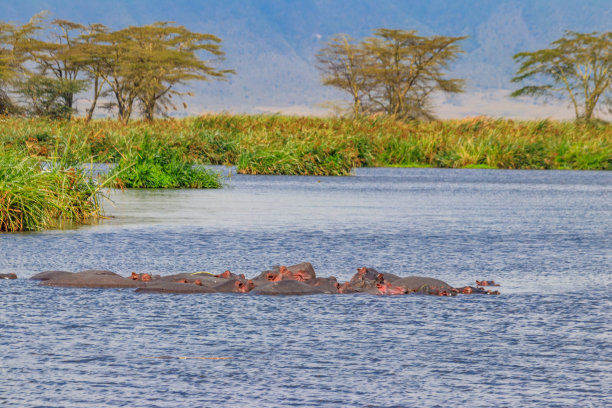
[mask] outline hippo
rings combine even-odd
[[[285,269],[293,276],[293,279],[303,281],[307,281],[311,279],[315,279],[316,275],[315,271],[311,263],[307,262],[302,262],[302,263],[290,266]]]
[[[403,295],[407,293],[407,290],[400,286],[395,285],[390,282],[386,282],[381,282],[375,283],[375,287],[368,290],[365,292],[367,293],[379,295]]]
[[[352,288],[357,291],[366,291],[370,289],[375,288],[377,283],[394,282],[400,278],[396,275],[388,273],[379,273],[376,269],[372,268],[363,267],[357,269],[357,273],[353,276],[349,282]]]
[[[323,294],[324,292],[318,288],[296,280],[280,280],[282,281],[272,282],[265,285],[256,287],[250,291],[251,294],[264,295],[304,295]]]
[[[33,280],[46,281],[56,277],[62,276],[69,275],[73,274],[73,272],[63,271],[45,271],[34,275],[29,279]]]
[[[344,283],[340,285],[338,289],[338,293],[343,294],[349,294],[362,292],[364,290],[358,290],[352,287],[350,283],[351,282],[344,282]]]
[[[493,281],[484,281],[486,280],[480,281],[476,280],[476,285],[479,286],[499,286],[501,285],[497,284]]]
[[[250,293],[264,295],[348,294],[353,293],[366,293],[380,295],[400,295],[414,293],[441,296],[455,296],[459,294],[483,294],[496,295],[501,294],[496,290],[487,290],[486,286],[500,286],[493,281],[476,281],[477,287],[469,286],[454,288],[442,280],[421,276],[411,276],[401,278],[394,274],[380,273],[375,269],[366,267],[358,268],[356,273],[349,282],[339,283],[335,277],[318,278],[311,263],[305,262],[290,266],[278,266],[263,272],[252,280],[247,280],[243,274],[238,275],[227,270],[220,274],[214,275],[207,272],[183,273],[163,276],[132,272],[128,278],[106,270],[87,270],[75,273],[64,271],[47,271],[36,274],[30,279],[42,281],[40,285],[94,288],[135,288],[138,292],[153,293]],[[15,279],[15,274],[5,274],[0,278]]]
[[[456,293],[467,294],[485,294],[498,295],[501,293],[498,291],[488,290],[484,288],[479,286],[475,287],[470,286],[466,286],[464,287],[455,289]]]
[[[217,292],[230,293],[247,293],[252,290],[255,286],[252,280],[245,281],[246,283],[239,280],[228,280],[228,281],[215,286],[212,289]]]
[[[153,280],[154,278],[151,274],[147,273],[142,273],[138,274],[134,272],[132,272],[130,278],[131,279],[135,281],[149,282]],[[159,279],[159,276],[156,276],[155,279]]]
[[[427,277],[419,276],[409,276],[393,281],[394,285],[402,287],[407,291],[412,292],[416,292],[425,293],[421,290],[424,286],[428,288],[428,290],[442,290],[451,292],[453,288],[445,282],[437,279]]]
[[[244,274],[237,275],[228,270],[226,270],[221,274],[213,275],[214,277],[219,278],[234,280],[240,280],[244,282],[246,282],[246,278]]]
[[[9,273],[7,274],[0,274],[0,279],[10,280],[17,279],[17,275],[13,273]]]
[[[305,262],[287,267],[285,266],[276,266],[269,270],[263,272],[252,280],[256,286],[264,285],[270,282],[276,282],[284,280],[295,280],[305,282],[316,278],[316,274],[311,263]]]
[[[280,276],[280,266],[276,266],[271,269],[263,271],[259,275],[252,279],[255,285],[255,286],[259,286],[266,285],[271,282],[281,280]]]
[[[135,292],[142,293],[158,293],[181,294],[192,294],[215,293],[215,290],[207,286],[199,285],[192,283],[182,283],[170,281],[160,281],[162,280],[149,283],[136,289]]]
[[[94,288],[135,288],[143,286],[146,282],[123,277],[110,271],[104,270],[86,270],[76,273],[67,273],[58,274],[47,280],[42,281],[40,285],[51,286],[75,287]]]
[[[211,288],[222,283],[230,281],[230,279],[216,277],[210,274],[202,274],[198,273],[194,274],[188,273],[181,273],[177,274],[162,276],[158,279],[161,281],[168,282],[178,282],[180,281],[188,283],[193,283],[198,279],[202,285]]]
[[[488,290],[482,287],[475,287],[467,286],[463,288],[462,289],[462,293],[465,294],[479,294],[496,295],[500,295],[501,293],[497,290]],[[495,285],[498,286],[500,285]]]
[[[305,281],[309,285],[315,287],[327,294],[338,294],[339,292],[340,284],[338,283],[336,278],[332,276],[328,278],[316,278]]]

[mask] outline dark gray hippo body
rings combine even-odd
[[[307,281],[306,283],[311,286],[316,288],[327,294],[338,294],[340,285],[335,277],[331,277],[327,278],[315,278]]]
[[[191,283],[182,283],[171,281],[159,281],[150,282],[141,287],[137,288],[135,292],[142,293],[156,293],[179,294],[198,294],[215,293],[215,290],[207,286],[202,286]]]
[[[295,280],[305,282],[316,278],[316,273],[311,263],[306,262],[287,267],[283,266],[275,266],[271,269],[262,272],[252,280],[255,286],[260,286],[268,284],[270,282],[275,282],[283,280]]]
[[[56,277],[69,275],[73,275],[74,273],[73,272],[63,271],[45,271],[37,274],[36,274],[30,278],[32,280],[47,281]]]
[[[305,283],[293,280],[283,280],[276,282],[272,282],[266,285],[260,286],[253,289],[248,293],[260,295],[306,295],[323,294],[323,291],[315,287],[309,285]]]
[[[221,274],[216,275],[201,272],[176,274],[163,276],[132,272],[131,277],[123,277],[108,270],[87,270],[75,273],[64,271],[47,271],[36,274],[30,279],[41,281],[40,285],[53,286],[95,288],[133,288],[142,293],[198,293],[202,294],[213,293],[251,293],[259,295],[299,295],[360,293],[382,295],[403,295],[414,293],[441,296],[454,296],[458,294],[499,294],[499,291],[487,290],[481,287],[471,287],[453,288],[444,281],[424,276],[411,276],[401,278],[391,273],[380,273],[374,268],[360,267],[349,282],[339,283],[335,277],[317,277],[312,265],[308,261],[288,267],[279,266],[263,272],[252,280],[247,280],[245,275],[234,274],[227,270]],[[476,281],[481,285],[496,286],[495,281]],[[16,279],[12,273],[0,277],[1,278]]]
[[[230,280],[228,281],[217,285],[212,288],[215,292],[228,293],[247,293],[255,287],[253,282],[251,280],[244,282],[241,280]]]
[[[49,279],[41,281],[41,285],[50,286],[74,287],[93,288],[135,288],[143,286],[144,282],[123,277],[110,271],[104,270],[87,270],[76,273],[58,273]]]
[[[388,273],[380,273],[375,268],[361,267],[363,268],[358,268],[357,273],[353,276],[349,282],[351,288],[355,291],[368,291],[371,289],[375,288],[377,283],[388,282],[393,282],[401,278],[396,275]]]
[[[279,266],[275,266],[270,269],[262,272],[254,278],[252,280],[255,286],[261,286],[266,285],[275,280],[279,274],[280,268]]]
[[[17,279],[17,275],[13,273],[10,273],[6,274],[0,274],[0,279],[8,280],[12,280]]]
[[[307,262],[302,262],[302,263],[290,266],[285,269],[293,275],[298,274],[302,276],[305,281],[316,278],[316,274],[314,268],[311,263]]]
[[[168,282],[172,282],[185,281],[188,283],[194,283],[199,279],[203,286],[211,287],[230,281],[230,279],[220,278],[213,275],[207,274],[201,274],[197,273],[193,274],[189,273],[181,273],[177,274],[162,276],[158,279],[161,281]]]
[[[408,291],[416,292],[418,291],[423,293],[426,288],[429,290],[441,290],[450,291],[453,289],[450,285],[443,281],[436,279],[427,277],[419,276],[409,276],[393,281],[393,285],[402,287]]]

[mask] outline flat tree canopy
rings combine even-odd
[[[383,113],[402,119],[433,119],[431,97],[435,92],[456,93],[463,92],[464,81],[460,79],[448,78],[446,72],[462,50],[458,43],[468,37],[420,36],[416,31],[396,30],[382,28],[374,31],[374,35],[358,43],[350,37],[342,34],[334,36],[317,54],[318,66],[323,75],[323,83],[349,93],[353,99],[352,108],[352,115]]]
[[[94,92],[85,119],[90,120],[100,97],[110,97],[112,101],[105,106],[116,111],[120,121],[127,122],[137,108],[145,119],[150,120],[157,114],[164,114],[170,109],[177,109],[172,96],[192,95],[183,88],[191,81],[222,80],[235,71],[216,68],[216,64],[224,59],[224,54],[221,48],[221,39],[211,34],[193,32],[182,26],[166,22],[159,22],[142,26],[133,26],[113,31],[101,24],[84,25],[70,21],[57,19],[47,23],[48,12],[36,14],[27,24],[21,25],[0,22],[0,112],[6,113],[11,102],[9,93],[20,95],[26,112],[32,115],[69,118],[76,110],[76,95],[90,89]]]
[[[521,52],[514,56],[515,61],[521,64],[512,82],[530,81],[532,83],[513,92],[510,96],[517,97],[525,95],[529,96],[560,99],[568,99],[574,108],[576,119],[590,120],[602,99],[609,102],[612,85],[612,32],[599,33],[595,32],[586,34],[571,31],[567,31],[565,36],[551,43],[551,47],[531,52]]]
[[[193,80],[225,79],[234,70],[222,70],[214,68],[212,62],[201,59],[198,53],[203,51],[213,56],[215,62],[223,59],[224,54],[220,48],[221,39],[211,34],[194,33],[181,26],[175,26],[163,21],[149,25],[128,27],[114,32],[98,32],[91,36],[85,47],[91,50],[89,63],[92,73],[97,73],[108,86],[116,100],[120,120],[125,121],[129,120],[135,103],[139,102],[144,118],[151,120],[156,112],[163,112],[170,107],[175,106],[171,102],[171,95],[182,95],[175,87]]]

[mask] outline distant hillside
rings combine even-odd
[[[314,53],[329,36],[341,32],[362,38],[378,27],[417,29],[423,34],[466,35],[471,37],[463,44],[467,53],[455,64],[454,75],[468,79],[469,94],[446,101],[440,113],[443,117],[480,114],[499,115],[532,114],[534,110],[505,98],[511,77],[515,67],[511,57],[515,52],[543,47],[560,36],[566,28],[578,31],[604,31],[612,29],[612,3],[608,0],[509,0],[505,1],[475,0],[469,1],[413,0],[227,0],[223,2],[208,0],[91,0],[87,2],[72,0],[20,0],[0,3],[0,19],[22,22],[41,10],[51,10],[55,16],[85,23],[100,22],[115,28],[133,24],[144,24],[162,20],[178,22],[193,30],[212,33],[222,38],[227,56],[225,66],[236,69],[237,73],[228,83],[214,83],[197,85],[197,97],[187,100],[191,112],[228,110],[254,112],[263,110],[305,112],[325,100],[339,99],[338,95],[320,85],[319,75],[314,66]],[[535,114],[546,116],[556,114],[543,108]]]

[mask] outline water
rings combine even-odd
[[[105,205],[111,218],[96,225],[69,230],[0,235],[0,273],[14,272],[24,279],[42,270],[104,268],[126,275],[133,271],[167,274],[184,271],[236,272],[252,275],[273,265],[311,261],[319,274],[349,279],[357,267],[366,265],[401,275],[424,274],[461,286],[484,278],[502,282],[502,296],[459,296],[455,298],[350,296],[264,297],[219,294],[199,296],[136,295],[129,290],[98,290],[45,288],[25,279],[0,283],[0,406],[90,407],[95,406],[165,407],[184,406],[375,406],[611,406],[612,396],[612,173],[602,172],[409,169],[361,169],[351,178],[232,176],[227,189],[212,191],[134,191],[113,193],[114,207]]]

